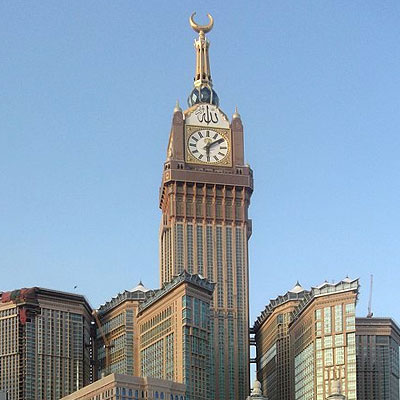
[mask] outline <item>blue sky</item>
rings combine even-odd
[[[96,307],[120,291],[134,287],[141,278],[148,287],[158,286],[158,191],[175,100],[184,105],[192,85],[194,66],[193,33],[187,19],[196,10],[199,23],[206,22],[207,11],[215,17],[215,27],[209,35],[213,81],[224,111],[230,116],[237,104],[245,127],[246,158],[255,172],[255,189],[250,210],[253,226],[250,250],[251,320],[259,314],[268,300],[289,290],[298,279],[305,287],[346,277],[360,277],[362,286],[357,314],[366,315],[370,273],[374,274],[373,308],[376,316],[391,316],[399,321],[400,237],[400,110],[400,3],[396,1],[278,1],[241,2],[115,1],[43,1],[35,2],[5,1],[0,4],[0,250],[1,290],[38,286],[73,292],[74,285]]]

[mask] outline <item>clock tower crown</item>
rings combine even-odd
[[[206,25],[198,25],[193,18],[196,13],[193,13],[189,20],[191,26],[195,31],[199,33],[199,37],[194,41],[194,45],[196,52],[196,64],[194,82],[194,86],[188,98],[188,105],[191,107],[199,103],[209,103],[218,106],[219,104],[219,99],[216,92],[213,89],[209,58],[209,48],[210,44],[205,35],[208,32],[212,29],[214,22],[213,17],[208,13],[209,23]]]

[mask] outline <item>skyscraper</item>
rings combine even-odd
[[[96,318],[97,327],[96,331],[95,340],[97,375],[98,379],[105,375],[112,373],[140,376],[140,372],[138,368],[139,362],[137,323],[137,317],[139,305],[149,297],[154,294],[154,291],[146,289],[141,282],[132,289],[123,291],[109,301],[99,307]]]
[[[290,371],[291,367],[289,325],[292,320],[292,314],[308,292],[297,282],[295,286],[285,294],[280,296],[270,301],[256,321],[253,328],[255,335],[257,354],[257,377],[262,385],[262,390],[269,400],[292,400],[292,391]]]
[[[200,274],[216,284],[213,297],[211,322],[212,343],[210,375],[211,381],[210,399],[233,400],[247,397],[249,387],[249,349],[248,328],[249,324],[248,283],[248,240],[251,234],[251,221],[248,217],[248,209],[253,188],[252,170],[244,162],[244,149],[243,126],[237,111],[230,120],[219,106],[219,99],[212,83],[209,58],[209,42],[205,35],[213,28],[213,18],[209,15],[209,24],[201,26],[194,21],[194,13],[190,19],[191,26],[200,35],[195,41],[196,63],[194,85],[188,99],[188,108],[183,112],[177,104],[174,111],[166,158],[164,165],[160,193],[160,206],[162,213],[160,232],[160,284],[166,283],[186,269],[190,273]]]
[[[9,400],[35,400],[39,399],[56,400],[90,383],[91,377],[90,350],[91,308],[84,296],[35,287],[0,294],[0,389],[7,392]]]
[[[210,307],[214,284],[199,276],[184,271],[160,289],[154,290],[146,289],[141,283],[134,288],[121,293],[100,307],[97,313],[96,351],[98,364],[98,377],[112,373],[154,378],[178,382],[185,385],[184,393],[187,400],[209,400],[210,380],[210,333],[209,329]]]
[[[355,307],[359,286],[358,279],[352,280],[347,278],[335,284],[326,282],[307,291],[297,284],[292,290],[274,300],[269,304],[255,323],[254,330],[257,349],[257,363],[258,377],[265,392],[271,400],[323,400],[336,393],[338,384],[343,395],[349,400],[356,400],[356,368]]]
[[[400,330],[396,323],[390,318],[356,318],[356,343],[357,365],[357,400],[399,400],[399,358]]]
[[[203,278],[184,271],[140,305],[137,320],[137,329],[140,359],[140,375],[144,377],[152,377],[164,379],[186,384],[186,400],[209,400],[210,382],[209,376],[210,364],[210,334],[209,329],[210,303],[214,285]]]

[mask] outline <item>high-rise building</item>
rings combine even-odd
[[[397,324],[391,318],[356,318],[356,343],[357,365],[357,400],[399,400],[399,358],[400,330]]]
[[[309,399],[324,400],[335,391],[338,381],[344,394],[348,400],[356,400],[356,357],[355,334],[355,307],[358,295],[359,285],[358,279],[352,280],[347,278],[335,284],[326,282],[316,287],[313,287],[293,313],[293,320],[290,325],[290,335],[292,354],[294,365],[293,371],[295,400],[305,400]]]
[[[203,278],[184,271],[164,286],[140,305],[137,320],[137,326],[140,360],[140,375],[175,381],[186,385],[186,400],[209,400],[210,378],[210,333],[209,329],[210,311],[210,306],[214,285]]]
[[[307,293],[297,281],[295,286],[284,295],[278,296],[277,298],[270,301],[256,321],[252,330],[255,334],[257,357],[257,378],[262,384],[262,391],[268,398],[268,400],[292,400],[292,392],[290,370],[290,344],[289,325],[292,320],[292,314]]]
[[[141,282],[131,290],[126,290],[99,307],[95,315],[97,324],[95,338],[96,365],[97,378],[113,373],[140,376],[140,372],[137,367],[139,364],[137,322],[137,316],[140,303],[146,300],[154,291],[146,289]]]
[[[0,310],[0,389],[8,394],[8,400],[35,400],[39,399],[56,400],[90,383],[91,375],[91,341],[90,337],[91,323],[91,308],[84,296],[36,287],[1,293]]]
[[[153,290],[146,289],[141,283],[133,289],[124,291],[100,307],[96,314],[98,328],[96,332],[96,348],[98,371],[98,378],[113,373],[170,380],[185,385],[185,400],[208,400],[210,385],[210,332],[209,328],[210,314],[210,306],[214,285],[201,276],[182,271],[179,275],[164,285],[161,289]]]
[[[335,284],[326,282],[306,292],[300,285],[296,285],[291,291],[271,302],[257,320],[253,329],[257,348],[257,360],[258,378],[269,398],[279,400],[323,400],[336,393],[337,385],[340,385],[340,396],[345,396],[350,400],[356,400],[356,367],[355,308],[359,287],[358,281],[347,278]]]
[[[236,110],[231,121],[219,106],[219,99],[213,87],[209,59],[209,42],[205,35],[213,27],[213,18],[209,16],[210,24],[202,26],[194,22],[192,14],[190,24],[199,35],[195,41],[196,63],[194,85],[188,100],[189,108],[182,112],[178,104],[174,110],[166,160],[164,164],[160,192],[160,207],[162,211],[160,230],[160,284],[167,283],[185,269],[192,274],[200,274],[216,284],[213,299],[210,325],[212,338],[210,373],[210,399],[231,400],[244,399],[249,393],[249,318],[248,289],[248,240],[251,234],[251,221],[248,217],[248,209],[253,188],[252,170],[244,161],[244,142],[242,121]]]

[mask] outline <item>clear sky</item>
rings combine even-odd
[[[184,107],[192,85],[195,61],[193,43],[195,36],[188,23],[189,15],[196,10],[199,23],[205,23],[207,11],[215,17],[215,26],[209,35],[213,81],[224,111],[230,116],[237,104],[245,127],[246,158],[254,170],[255,186],[250,212],[254,230],[250,243],[250,299],[252,322],[270,299],[286,292],[298,279],[305,288],[345,277],[360,277],[362,286],[357,314],[366,316],[370,273],[374,274],[373,310],[377,316],[391,316],[400,322],[400,211],[400,3],[394,0],[278,1],[46,1],[26,2],[9,0],[0,5],[0,290],[39,286],[73,292],[83,293],[95,308],[122,290],[134,287],[141,278],[148,287],[158,287],[158,228],[159,224],[158,193],[173,109],[177,98]]]

